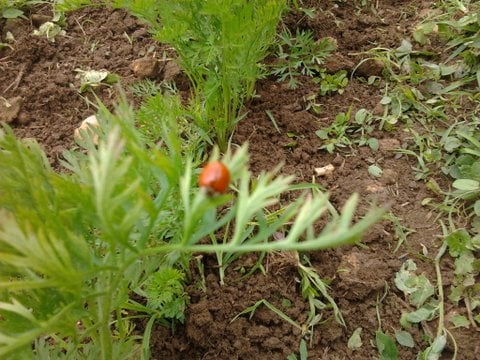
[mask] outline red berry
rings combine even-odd
[[[225,193],[228,189],[230,181],[230,173],[227,167],[222,163],[218,161],[212,161],[205,166],[202,171],[200,175],[198,183],[200,187],[206,188],[208,192],[209,191],[217,193]]]

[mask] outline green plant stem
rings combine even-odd
[[[440,266],[440,262],[441,258],[445,252],[447,245],[446,243],[443,243],[438,253],[435,258],[435,267],[437,278],[438,295],[439,305],[439,324],[437,330],[437,337],[441,336],[445,330],[444,325],[444,298],[443,285],[441,271]]]
[[[97,299],[97,307],[98,317],[100,325],[99,330],[102,360],[111,360],[113,355],[112,338],[111,339],[110,323],[112,294],[112,288],[109,288],[107,293]],[[111,281],[111,273],[106,280],[104,285],[103,281],[98,283],[101,291],[103,286],[107,286]]]
[[[167,244],[157,247],[153,247],[145,250],[142,255],[148,256],[175,251],[194,252],[259,252],[280,250],[289,251],[308,251],[325,249],[337,246],[352,244],[356,242],[364,232],[370,228],[372,224],[384,214],[385,209],[374,209],[360,222],[354,225],[348,230],[345,226],[345,231],[332,231],[316,239],[300,242],[289,242],[281,241],[258,243],[249,243],[233,244],[229,243],[221,244],[194,245],[176,244]]]

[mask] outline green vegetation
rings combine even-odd
[[[55,341],[36,343],[57,350],[61,347],[70,357],[91,356],[104,359],[127,358],[139,350],[133,335],[131,320],[123,315],[123,309],[132,309],[160,319],[182,321],[185,302],[182,287],[189,254],[193,252],[214,252],[228,254],[239,252],[285,250],[308,250],[325,248],[354,242],[381,213],[372,213],[355,225],[350,226],[357,199],[353,198],[346,204],[342,215],[332,220],[329,227],[317,236],[313,231],[312,224],[328,210],[327,197],[323,194],[300,198],[286,207],[278,219],[268,222],[264,208],[276,203],[280,195],[288,190],[292,178],[265,173],[258,178],[255,187],[250,188],[250,174],[246,168],[248,158],[245,146],[232,155],[229,151],[222,160],[229,165],[236,193],[212,197],[195,187],[191,156],[182,149],[175,114],[163,113],[163,124],[159,124],[163,145],[152,145],[135,127],[135,114],[122,102],[113,116],[104,107],[100,108],[101,128],[98,132],[101,138],[98,148],[93,144],[92,134],[88,132],[83,145],[88,153],[79,150],[66,153],[64,166],[71,172],[67,174],[58,174],[50,168],[42,151],[34,142],[21,143],[6,127],[0,138],[0,159],[3,165],[0,195],[0,204],[4,219],[0,232],[2,277],[0,284],[2,301],[0,307],[2,318],[0,355],[19,354],[28,358],[32,353],[31,343],[48,335]],[[198,244],[201,239],[211,236],[230,222],[235,230],[232,236],[220,243]],[[278,228],[293,221],[285,240],[278,242],[268,241]],[[145,307],[129,299],[130,290],[147,298]],[[217,208],[229,204],[229,210],[217,217]],[[300,242],[302,234],[308,235]]]
[[[315,39],[313,31],[282,28],[277,36],[276,31],[290,2],[283,0],[118,0],[94,3],[125,9],[148,24],[154,39],[172,46],[191,86],[188,98],[181,98],[174,85],[144,80],[129,88],[144,101],[135,112],[123,97],[113,112],[98,104],[99,127],[84,132],[76,147],[63,154],[63,173],[52,169],[41,147],[33,140],[18,140],[6,124],[0,131],[0,359],[125,359],[150,357],[149,342],[154,324],[175,328],[184,321],[189,299],[184,287],[189,283],[193,253],[210,253],[216,256],[220,282],[224,284],[227,269],[246,252],[261,253],[254,270],[263,268],[264,253],[278,252],[291,258],[297,272],[298,291],[308,306],[301,321],[288,316],[281,308],[262,298],[238,314],[252,316],[263,305],[300,332],[298,355],[292,354],[287,359],[306,359],[315,326],[332,319],[345,328],[347,324],[329,288],[330,279],[323,279],[304,252],[357,243],[363,234],[380,218],[391,223],[397,244],[390,249],[404,261],[392,281],[404,307],[396,329],[382,327],[381,310],[390,289],[378,295],[376,305],[378,326],[371,341],[381,359],[398,359],[399,346],[417,350],[416,359],[439,359],[448,342],[456,358],[458,349],[450,328],[477,328],[480,324],[480,287],[477,281],[480,271],[480,126],[479,109],[480,68],[479,1],[440,0],[433,15],[418,24],[410,39],[406,38],[394,49],[375,47],[362,54],[363,62],[372,59],[383,62],[385,78],[372,77],[354,81],[381,89],[380,111],[371,111],[353,104],[314,133],[322,143],[317,150],[351,156],[363,145],[374,153],[380,149],[379,135],[399,130],[406,137],[395,151],[397,157],[413,157],[415,180],[424,182],[432,194],[421,202],[431,208],[443,231],[434,242],[435,256],[422,244],[422,250],[414,249],[406,238],[417,230],[408,228],[396,214],[374,208],[358,221],[353,221],[359,197],[353,194],[338,214],[326,195],[314,184],[292,185],[293,176],[278,175],[280,170],[251,175],[247,144],[233,150],[229,142],[237,124],[245,115],[244,104],[255,96],[255,83],[267,75],[295,90],[309,76],[316,91],[308,95],[306,108],[316,116],[322,113],[321,97],[344,96],[356,71],[329,73],[323,67],[326,58],[337,49],[333,38]],[[226,163],[231,179],[228,192],[219,194],[197,186],[198,173],[206,159]],[[82,80],[79,92],[94,91],[97,86],[113,86],[120,79],[107,71],[77,71]],[[38,1],[0,0],[1,18],[8,19],[24,16],[23,10]],[[284,147],[294,149],[306,135],[281,131],[271,110],[264,110],[279,134],[292,140]],[[367,341],[361,328],[349,329],[348,349],[356,351]],[[454,266],[449,288],[443,285],[441,264],[448,256]],[[55,7],[63,11],[93,4],[86,0],[62,0]],[[368,174],[377,182],[384,172],[376,159],[368,158]],[[434,40],[444,42],[445,52],[439,55],[423,48]],[[146,322],[143,336],[136,334],[134,321],[140,318]],[[452,303],[463,312],[447,317],[446,302]],[[312,18],[314,12],[293,1],[295,9]],[[206,288],[202,262],[196,258],[202,277],[200,287]],[[413,329],[422,331],[422,342],[415,338]],[[47,29],[41,34],[54,41],[55,37]],[[368,1],[360,1],[358,6],[375,6]],[[436,331],[432,331],[428,323],[436,322]],[[295,190],[295,201],[286,200]]]
[[[196,0],[169,1],[137,0],[116,0],[114,6],[128,9],[136,16],[148,23],[155,38],[160,41],[172,45],[177,53],[179,63],[191,81],[193,89],[193,103],[202,109],[202,117],[197,119],[197,125],[207,134],[213,138],[222,150],[226,150],[229,138],[241,116],[243,104],[254,95],[254,83],[266,72],[259,64],[266,57],[274,39],[276,27],[286,6],[286,0],[265,1],[261,0],[250,1],[240,0],[210,0],[206,1]]]
[[[272,66],[271,74],[278,76],[278,81],[282,82],[288,80],[289,87],[296,88],[300,85],[297,78],[301,75],[312,77],[318,76],[324,69],[320,66],[324,63],[324,59],[336,49],[336,44],[332,38],[325,38],[315,41],[311,31],[303,31],[297,30],[294,37],[286,27],[278,37],[278,49],[276,55],[277,59]]]

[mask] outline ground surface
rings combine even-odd
[[[392,150],[408,140],[403,131],[379,132],[380,150],[375,152],[366,147],[333,155],[318,149],[322,142],[314,132],[330,124],[337,113],[362,107],[374,112],[381,97],[381,86],[369,86],[354,76],[343,94],[318,98],[321,113],[314,115],[307,110],[306,96],[318,92],[318,86],[306,78],[298,89],[293,90],[271,78],[263,80],[257,86],[258,97],[248,105],[248,116],[239,125],[234,138],[235,143],[250,142],[251,168],[257,173],[283,162],[282,173],[296,174],[298,181],[310,182],[315,175],[314,168],[333,163],[336,168],[332,176],[314,179],[331,193],[331,201],[338,209],[353,192],[360,193],[362,200],[359,212],[363,214],[372,202],[387,204],[405,227],[415,230],[397,253],[392,252],[397,243],[392,222],[385,221],[374,226],[364,238],[365,248],[356,246],[309,254],[312,264],[323,278],[330,280],[331,291],[345,318],[346,328],[330,320],[316,327],[309,348],[309,359],[376,359],[379,353],[372,345],[379,325],[376,312],[378,307],[383,331],[391,334],[400,329],[399,319],[402,311],[411,311],[392,281],[407,254],[421,254],[424,245],[433,259],[438,249],[440,230],[434,219],[436,215],[421,205],[422,198],[435,196],[422,183],[415,181],[412,169],[416,160],[404,156],[398,158]],[[58,37],[55,43],[30,35],[35,27],[27,20],[0,23],[2,32],[11,31],[17,41],[12,49],[0,50],[0,96],[8,99],[19,95],[23,100],[19,115],[12,124],[18,137],[35,137],[46,151],[52,163],[56,164],[61,151],[73,144],[73,132],[83,119],[96,111],[85,99],[95,100],[91,95],[79,96],[75,69],[105,69],[120,75],[125,89],[136,80],[130,68],[132,61],[147,54],[161,57],[161,47],[150,40],[144,26],[123,12],[100,9],[88,9],[71,13],[67,19],[67,37]],[[249,269],[256,260],[251,256],[241,259],[227,271],[226,285],[220,287],[214,257],[204,257],[207,292],[199,291],[196,280],[188,289],[190,300],[186,324],[177,328],[174,336],[169,329],[157,328],[151,338],[153,359],[284,359],[293,352],[297,353],[301,337],[299,331],[265,308],[260,308],[251,319],[244,317],[231,321],[240,311],[265,298],[301,324],[306,319],[308,308],[299,291],[298,274],[288,254],[270,254],[266,260],[267,275],[257,272],[242,281],[240,268]],[[337,40],[339,53],[334,64],[352,70],[348,62],[358,63],[359,58],[351,55],[375,46],[396,47],[409,32],[418,15],[430,6],[431,2],[385,0],[380,2],[376,10],[360,10],[345,2],[324,2],[323,11],[317,11],[314,19],[290,15],[286,22],[290,28],[311,28],[316,37],[331,36]],[[480,359],[480,332],[453,329],[459,348],[459,359]],[[400,347],[399,359],[414,359],[416,353],[427,346],[421,331],[413,329],[415,348]],[[362,327],[363,346],[354,352],[347,347],[347,341],[357,327]],[[116,100],[115,90],[103,86],[95,92],[108,106]],[[452,261],[446,258],[442,263],[444,287],[448,289],[451,281]],[[366,170],[374,162],[389,174],[375,180]],[[434,264],[423,262],[420,269],[435,283]],[[447,303],[446,313],[464,313],[463,308]],[[425,324],[427,331],[436,332],[436,321]],[[296,133],[296,147],[286,146],[293,140],[286,133]],[[375,68],[362,70],[364,76],[377,75]],[[268,109],[278,124],[278,132],[266,113]],[[283,299],[288,299],[292,306],[282,307]],[[451,358],[451,349],[444,352],[444,359]],[[317,6],[314,1],[304,7]],[[383,302],[377,303],[387,290]]]

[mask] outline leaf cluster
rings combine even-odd
[[[314,39],[313,34],[310,30],[301,30],[297,29],[294,36],[288,28],[284,28],[278,36],[276,59],[271,65],[271,74],[277,76],[280,83],[288,79],[288,86],[293,89],[298,87],[299,83],[298,77],[302,75],[312,77],[318,76],[322,71],[322,65],[326,57],[330,55],[336,48],[334,40],[330,38],[324,38],[317,40]]]
[[[416,29],[413,35],[416,41],[424,45],[428,40],[428,35],[435,33],[448,41],[446,50],[449,51],[449,55],[445,62],[446,63],[457,61],[461,62],[458,71],[462,72],[465,76],[473,75],[472,78],[477,80],[478,87],[480,87],[480,22],[479,20],[480,6],[477,2],[472,2],[466,6],[462,5],[460,9],[451,7],[446,9],[444,13],[419,25]]]
[[[240,112],[244,102],[254,95],[254,82],[265,73],[259,64],[267,55],[275,36],[276,27],[286,6],[286,0],[276,0],[272,1],[258,0],[249,1],[243,0],[190,0],[172,1],[136,0],[132,1],[116,0],[114,6],[125,8],[149,24],[156,40],[172,45],[177,52],[179,63],[191,81],[196,104],[204,110],[204,116],[198,124],[205,133],[213,134],[221,149],[225,151],[229,136],[233,131],[236,123],[240,118]]]
[[[323,142],[319,149],[326,149],[330,154],[334,152],[336,148],[350,148],[355,144],[361,146],[368,146],[374,151],[378,150],[378,140],[370,135],[374,130],[375,128],[373,115],[364,109],[360,109],[356,112],[353,120],[351,119],[352,115],[351,113],[352,109],[351,106],[347,113],[340,113],[336,115],[333,123],[329,126],[316,131],[315,133]]]

